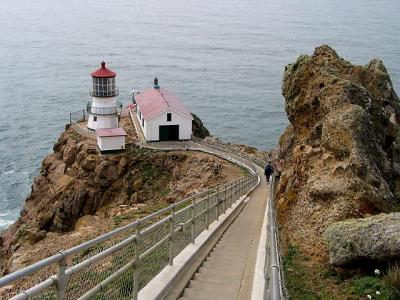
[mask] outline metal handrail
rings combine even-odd
[[[268,160],[269,162],[270,158],[268,154],[268,158],[263,160],[258,158],[246,155],[245,155],[235,152],[231,149],[230,148],[218,145],[202,140],[197,142],[198,143],[207,147],[215,149],[221,151],[230,153],[240,157],[246,160],[250,161],[260,167],[264,168],[267,161]]]
[[[175,234],[180,234],[182,228],[190,227],[191,239],[192,243],[200,232],[208,229],[209,223],[223,213],[235,202],[239,199],[240,194],[246,193],[258,184],[258,176],[252,163],[241,158],[209,150],[203,148],[198,150],[219,155],[247,168],[251,174],[246,177],[214,189],[210,189],[182,200],[136,221],[69,249],[65,250],[25,268],[0,278],[0,288],[51,266],[57,265],[58,272],[42,282],[10,299],[25,299],[37,295],[51,288],[56,288],[57,299],[63,299],[66,291],[70,288],[67,284],[68,279],[103,259],[119,251],[134,243],[137,256],[134,261],[126,264],[96,286],[80,293],[80,299],[87,299],[115,281],[120,274],[133,269],[133,298],[136,299],[139,289],[139,269],[144,260],[160,247],[169,241],[170,245],[169,263],[173,264],[174,255],[173,251]],[[67,264],[73,257],[92,247],[119,237],[129,232],[134,229],[136,232],[95,255],[67,268]],[[170,222],[173,228],[168,234],[164,234],[155,242],[145,240],[146,235],[154,230],[163,230]],[[177,218],[182,218],[192,211],[192,216],[182,224],[175,224]],[[148,243],[141,254],[139,245],[144,242]],[[204,228],[199,227],[204,216],[206,221]],[[224,199],[222,205],[218,199]],[[151,225],[143,227],[147,222]],[[163,215],[167,215],[160,220]],[[230,195],[227,199],[226,194]]]
[[[266,235],[267,233],[266,245],[264,273],[265,284],[264,285],[264,294],[263,299],[276,300],[286,299],[286,290],[284,286],[283,272],[281,256],[279,246],[279,237],[274,205],[275,201],[274,199],[275,193],[275,175],[273,175],[271,181],[269,199],[268,197],[267,212],[268,218]]]
[[[120,103],[116,103],[118,104],[114,107],[100,108],[102,107],[94,107],[92,106],[92,102],[88,102],[87,107],[87,112],[94,115],[111,115],[120,114],[120,113],[122,109],[122,104]]]

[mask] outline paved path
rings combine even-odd
[[[191,299],[201,300],[244,299],[250,299],[251,295],[257,250],[266,206],[269,187],[265,183],[265,179],[262,168],[257,168],[262,180],[260,185],[251,195],[247,204],[239,215],[226,231],[220,240],[184,291],[183,295],[180,299],[184,300]]]

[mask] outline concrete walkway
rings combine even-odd
[[[184,300],[189,299],[203,300],[242,299],[251,299],[251,295],[255,266],[257,252],[260,236],[267,200],[269,188],[265,183],[265,179],[262,168],[257,168],[262,180],[258,188],[251,194],[247,204],[237,218],[228,228],[220,240],[199,269],[184,291],[183,295],[180,299]]]

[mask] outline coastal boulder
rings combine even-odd
[[[323,236],[329,251],[329,260],[332,265],[339,266],[358,261],[372,260],[376,261],[389,260],[396,258],[400,256],[400,213],[392,213],[388,214],[382,214],[362,219],[351,219],[331,224],[324,232]]]

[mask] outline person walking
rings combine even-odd
[[[272,165],[271,166],[271,162],[267,162],[269,163],[266,165],[264,173],[266,177],[266,182],[269,183],[269,180],[271,175],[274,171],[274,169]]]

